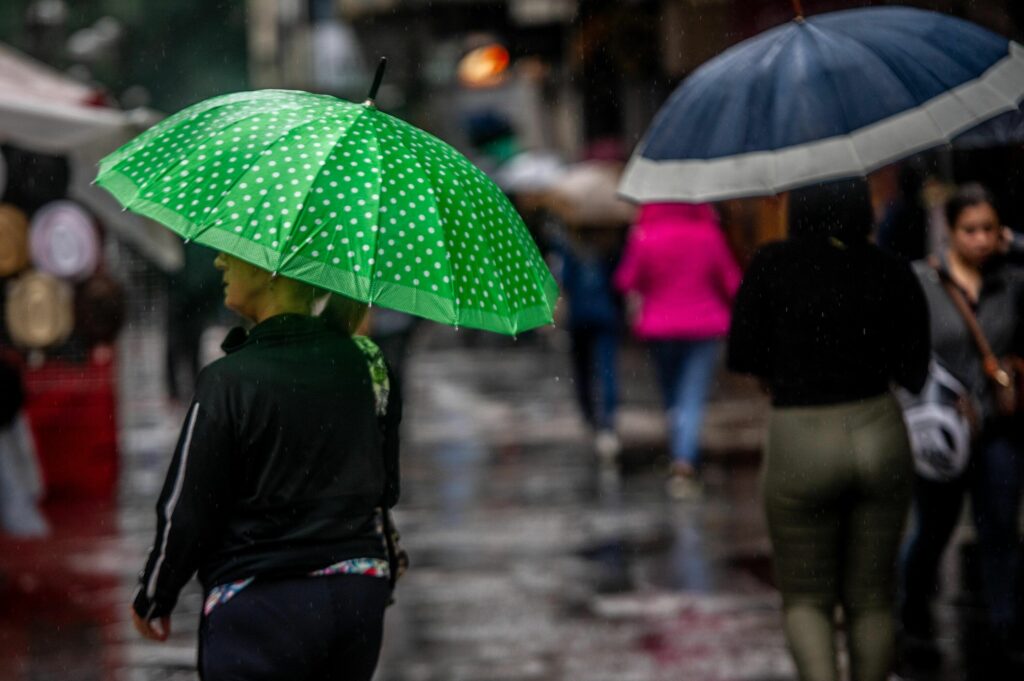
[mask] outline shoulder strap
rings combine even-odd
[[[989,378],[1003,387],[1010,387],[1010,377],[1000,366],[975,315],[962,291],[947,272],[943,271],[939,264],[938,260],[934,255],[929,257],[928,263],[937,273],[944,289],[963,319],[982,358],[983,368]]]

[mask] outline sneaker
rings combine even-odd
[[[621,450],[621,443],[617,435],[614,431],[607,429],[598,431],[596,435],[594,444],[597,455],[603,462],[613,462],[617,457]]]

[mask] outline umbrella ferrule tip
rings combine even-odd
[[[376,104],[375,100],[371,99],[367,99],[363,102],[363,106],[367,108],[376,108]]]

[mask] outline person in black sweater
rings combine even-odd
[[[863,180],[844,180],[793,191],[789,200],[790,239],[765,246],[753,259],[736,298],[728,345],[728,367],[763,378],[773,402],[765,455],[763,489],[777,581],[783,596],[786,635],[802,681],[832,681],[837,678],[834,612],[838,603],[844,610],[853,681],[882,681],[888,676],[894,655],[893,605],[897,553],[911,494],[912,464],[908,438],[899,406],[889,389],[893,381],[916,393],[926,380],[930,353],[928,311],[922,291],[909,266],[868,243],[872,214],[867,185]]]
[[[400,567],[387,513],[399,496],[398,451],[400,400],[379,350],[368,339],[350,336],[366,312],[365,304],[337,296],[324,318],[311,316],[318,289],[271,273],[222,252],[215,261],[224,278],[226,306],[256,323],[249,333],[235,328],[223,345],[227,355],[202,370],[157,508],[157,532],[133,604],[133,621],[140,634],[154,640],[166,640],[179,591],[197,571],[206,597],[200,626],[199,671],[204,681],[227,679],[323,680],[343,672],[347,679],[370,681],[381,645],[383,614]]]

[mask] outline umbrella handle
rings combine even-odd
[[[792,0],[793,9],[795,14],[795,19],[798,21],[804,21],[804,13],[802,5],[802,0]]]
[[[374,79],[366,100],[364,104],[368,106],[373,106],[387,66],[387,57],[381,57],[375,73]]]

